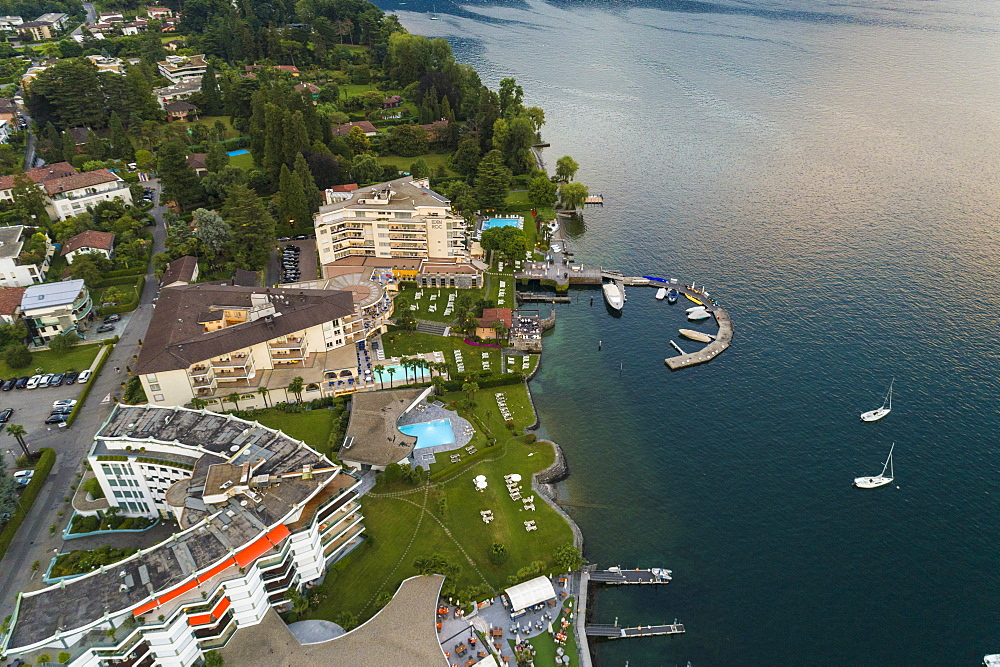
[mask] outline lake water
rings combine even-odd
[[[409,2],[399,16],[414,33],[448,36],[460,58],[475,65],[491,87],[513,75],[546,115],[547,162],[569,153],[582,165],[578,177],[607,202],[572,229],[580,262],[696,281],[727,306],[735,325],[734,347],[707,365],[671,374],[662,363],[684,320],[681,307],[658,302],[650,288],[630,288],[622,318],[610,318],[597,292],[575,292],[575,303],[559,306],[556,330],[545,341],[543,366],[533,387],[545,434],[563,444],[572,474],[561,490],[586,537],[586,556],[601,565],[664,566],[675,571],[671,585],[604,590],[598,594],[592,620],[637,625],[682,620],[687,635],[603,643],[594,650],[600,665],[842,664],[973,665],[1000,648],[1000,505],[1000,438],[998,434],[1000,183],[999,3],[977,0],[858,2],[651,0],[647,2],[533,2],[457,6]],[[893,442],[896,483],[863,492],[850,487],[853,477],[878,473]],[[893,412],[877,424],[860,423],[859,413],[879,406],[895,376]]]

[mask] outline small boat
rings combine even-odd
[[[624,304],[625,298],[624,290],[622,286],[615,282],[604,283],[602,287],[604,298],[608,306],[617,311],[621,310]]]
[[[881,487],[892,482],[894,478],[893,462],[892,457],[894,446],[893,444],[886,462],[881,473],[877,476],[861,477],[854,479],[854,487],[865,489]],[[889,469],[889,476],[885,475],[886,469]]]
[[[709,334],[687,329],[680,329],[679,334],[683,337],[696,341],[708,343],[715,339]]]
[[[866,412],[861,415],[861,420],[867,422],[872,422],[880,420],[888,414],[891,410],[892,390],[894,379],[893,379],[883,404],[880,408]]]
[[[670,581],[672,578],[672,571],[668,569],[660,568],[651,568],[650,572],[657,580],[662,581]]]
[[[692,296],[684,292],[684,296],[690,301],[696,304],[703,306],[705,305],[703,302]]]
[[[666,297],[667,293],[666,289],[661,287],[657,291],[655,297],[658,300],[662,300]]]
[[[686,309],[685,313],[689,314],[700,311],[702,311],[706,310],[706,308],[703,304],[702,306],[696,306]]]
[[[667,301],[669,304],[673,304],[677,302],[678,298],[678,293],[676,289],[671,288],[667,295]]]
[[[707,311],[702,310],[700,311],[696,311],[688,314],[688,321],[701,321],[710,318],[711,314]]]

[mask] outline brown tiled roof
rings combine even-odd
[[[175,282],[189,282],[193,279],[195,271],[197,267],[197,258],[193,256],[187,255],[179,258],[169,263],[161,278],[161,285],[169,285]]]
[[[163,289],[148,329],[136,368],[136,373],[153,373],[187,368],[193,364],[346,316],[354,312],[352,294],[344,291],[240,287],[197,284]],[[264,294],[275,305],[276,315],[206,333],[198,318],[212,309],[228,307],[250,308],[252,294]]]
[[[101,169],[84,173],[80,173],[47,181],[44,184],[45,190],[50,196],[82,188],[115,181],[119,180],[115,174],[106,169]]]
[[[64,243],[61,252],[63,256],[82,248],[89,248],[100,249],[109,251],[113,249],[115,234],[93,230],[87,230],[71,238]]]
[[[342,192],[346,193],[353,192],[359,188],[357,183],[334,185],[329,189],[333,192]]]
[[[168,103],[164,105],[164,110],[168,112],[184,112],[197,111],[197,107],[191,103],[181,100],[176,100]]]
[[[14,316],[21,303],[23,294],[27,287],[5,287],[0,289],[0,315],[5,315],[10,317]]]
[[[487,328],[492,328],[494,322],[498,321],[502,322],[505,327],[509,329],[512,324],[512,310],[508,308],[491,308],[483,310],[483,317],[478,320],[480,327]]]
[[[301,83],[294,86],[294,89],[299,92],[308,89],[311,93],[315,94],[319,93],[320,89],[319,87],[311,83]]]
[[[196,171],[201,170],[207,170],[207,154],[203,153],[195,153],[187,155],[186,159],[189,166]]]
[[[364,133],[377,133],[378,131],[376,127],[370,122],[366,120],[362,121],[351,122],[337,126],[332,129],[333,136],[344,136],[348,135],[353,127],[359,127]]]
[[[47,181],[72,175],[78,173],[74,167],[68,162],[61,162],[41,167],[34,168],[24,172],[34,183],[41,183]],[[10,175],[0,177],[0,190],[4,190],[11,189],[14,185],[14,175]]]

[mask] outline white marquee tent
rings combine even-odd
[[[547,601],[556,597],[556,593],[550,580],[545,576],[538,577],[506,589],[505,592],[511,604],[511,611],[516,614],[534,605]]]

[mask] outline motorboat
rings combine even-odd
[[[679,333],[681,336],[695,341],[708,343],[715,339],[711,335],[704,333],[688,329],[680,329]]]
[[[668,304],[673,304],[677,302],[678,298],[678,293],[676,289],[671,288],[667,295],[667,300]]]
[[[696,306],[686,309],[686,313],[689,314],[693,313],[697,311],[701,311],[706,310],[706,307],[703,305],[699,306]]]
[[[711,317],[711,313],[704,310],[700,310],[688,314],[688,321],[701,321],[707,319]]]
[[[861,414],[861,420],[867,422],[872,422],[880,420],[888,414],[891,410],[892,390],[894,379],[890,382],[890,387],[882,406],[879,408]]]
[[[892,457],[894,446],[893,444],[886,462],[881,473],[875,476],[859,477],[854,480],[854,486],[858,488],[868,489],[881,487],[892,482],[894,478],[893,462]],[[885,475],[887,468],[889,471],[889,476]]]
[[[690,301],[698,305],[702,306],[706,305],[703,302],[692,296],[686,293],[684,293],[685,298],[686,298]]]
[[[666,288],[665,288],[660,287],[657,291],[655,296],[656,300],[662,300],[666,297],[667,293],[667,292]]]
[[[624,288],[616,282],[604,283],[602,287],[605,303],[614,310],[619,311],[623,308],[625,297]]]
[[[651,568],[650,573],[659,581],[670,581],[672,578],[672,571],[668,569],[660,568]]]

